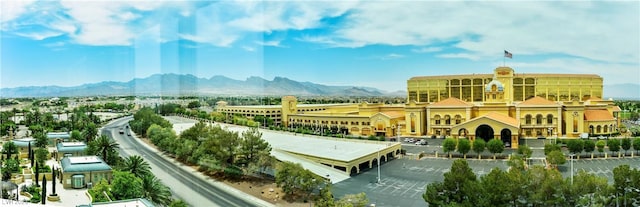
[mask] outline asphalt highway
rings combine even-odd
[[[132,136],[127,136],[127,133],[123,134],[119,134],[119,130],[123,128],[131,118],[123,118],[110,123],[104,126],[101,133],[114,139],[119,145],[119,153],[124,157],[135,155],[141,156],[148,162],[151,167],[151,172],[170,188],[174,196],[185,201],[191,206],[200,206],[213,207],[217,206],[226,207],[234,207],[263,206],[246,200],[252,200],[240,198],[247,195],[234,195],[209,182],[204,180],[196,175],[197,171],[183,168],[179,163],[170,161],[160,156],[158,151],[153,151],[138,141]]]

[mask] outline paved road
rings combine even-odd
[[[128,136],[119,134],[118,130],[122,128],[131,118],[125,118],[113,122],[107,125],[103,129],[101,133],[113,138],[120,146],[119,150],[122,156],[140,155],[149,163],[152,168],[152,173],[171,189],[173,195],[185,201],[191,206],[201,206],[214,207],[218,206],[225,207],[239,206],[243,207],[250,206],[263,206],[263,203],[258,202],[258,204],[242,199],[245,195],[233,195],[222,189],[219,185],[215,185],[210,182],[205,181],[194,174],[195,170],[187,171],[190,169],[179,165],[178,163],[172,162],[160,156],[158,152],[153,151],[139,142]]]

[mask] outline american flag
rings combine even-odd
[[[509,51],[504,50],[504,57],[506,57],[512,59],[512,53],[508,52]]]

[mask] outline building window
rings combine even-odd
[[[434,118],[435,122],[435,125],[440,125],[440,120],[441,122],[440,118],[439,114],[438,116],[437,114]]]
[[[451,123],[451,119],[449,115],[445,115],[445,119],[444,117],[445,121],[446,126],[447,125],[450,125]]]
[[[541,125],[542,123],[543,116],[540,114],[539,113],[536,117],[536,123],[537,125]]]
[[[601,133],[601,127],[599,124],[596,128],[596,133],[599,134]]]
[[[531,123],[532,116],[528,114],[528,115],[525,116],[525,124],[530,125]]]
[[[547,124],[549,124],[549,125],[553,124],[553,115],[552,114],[548,114],[547,117]]]
[[[460,115],[456,115],[455,117],[455,121],[456,125],[461,123],[461,116]]]

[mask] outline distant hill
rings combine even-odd
[[[389,93],[375,88],[352,86],[331,86],[307,82],[300,82],[281,77],[276,77],[271,81],[258,77],[250,77],[243,81],[233,79],[223,76],[214,76],[210,78],[200,78],[192,75],[170,74],[156,74],[145,78],[136,78],[127,82],[118,82],[108,81],[97,83],[86,84],[71,87],[49,86],[32,86],[0,89],[0,97],[54,97],[93,96],[158,95],[287,95],[310,96],[404,96],[407,94],[399,91]]]
[[[604,85],[603,94],[604,98],[612,98],[615,100],[625,99],[636,100],[640,100],[640,84],[635,84],[630,83],[626,84],[622,84]]]

